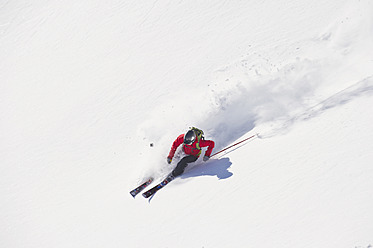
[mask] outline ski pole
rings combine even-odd
[[[214,154],[209,157],[212,157],[220,153],[233,147],[252,138],[258,135],[259,134],[254,134],[256,135],[252,135],[251,137],[245,139],[230,146],[220,151],[215,153],[216,154]]]

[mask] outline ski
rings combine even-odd
[[[170,175],[160,183],[149,190],[147,191],[142,194],[145,198],[148,198],[154,195],[155,193],[166,185],[174,179],[175,178],[171,175]]]
[[[135,199],[135,196],[148,186],[150,184],[153,182],[153,178],[152,177],[150,178],[142,184],[136,188],[131,191],[130,192],[130,193]]]

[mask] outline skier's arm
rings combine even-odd
[[[210,140],[201,140],[200,145],[202,147],[208,147],[206,151],[204,156],[210,157],[213,149],[215,145],[214,141]]]
[[[177,137],[177,138],[173,143],[171,149],[169,153],[168,158],[172,159],[178,147],[183,143],[184,139],[184,134],[182,134]]]

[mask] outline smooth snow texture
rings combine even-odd
[[[0,161],[0,247],[110,247],[327,247],[365,248],[373,246],[373,128],[373,2],[369,0],[319,1],[162,1],[39,1],[6,1],[0,4]],[[215,152],[257,133],[257,137],[216,156],[206,163],[200,159],[183,174],[149,200],[131,197],[129,192],[151,174],[159,181],[175,167],[177,159],[169,166],[165,161],[173,140],[193,125],[205,130],[206,138],[216,141]]]

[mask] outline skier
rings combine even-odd
[[[177,149],[183,143],[183,151],[185,155],[178,163],[175,169],[160,183],[156,185],[152,188],[142,194],[146,199],[152,196],[159,190],[169,183],[176,177],[182,174],[189,163],[195,162],[198,159],[202,152],[202,147],[208,147],[203,159],[206,162],[210,157],[215,144],[213,140],[205,140],[203,136],[203,131],[194,127],[192,127],[185,135],[183,134],[179,135],[172,145],[171,149],[167,158],[167,161],[170,165]],[[147,181],[134,190],[130,192],[133,197],[144,188],[152,182],[152,177],[150,182]]]
[[[192,127],[185,135],[183,134],[179,135],[173,143],[167,159],[168,164],[170,164],[178,147],[183,143],[183,151],[185,155],[178,163],[176,167],[170,175],[174,178],[182,174],[189,163],[195,162],[199,157],[202,151],[201,147],[208,147],[204,155],[203,159],[206,163],[209,159],[215,144],[213,140],[205,140],[203,136],[203,131],[194,127]]]

